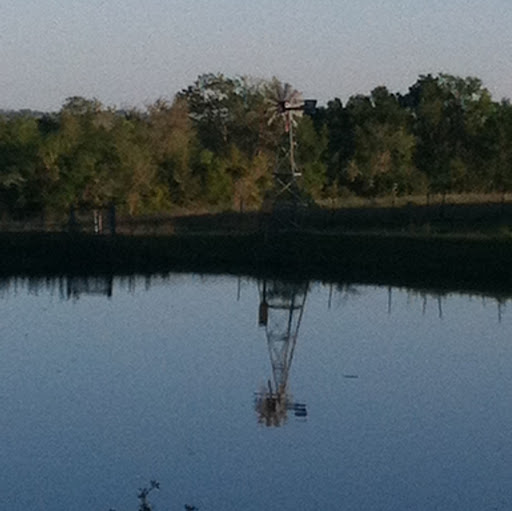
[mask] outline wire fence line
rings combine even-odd
[[[106,236],[118,234],[127,235],[162,235],[205,233],[253,233],[268,229],[285,230],[293,229],[323,231],[361,231],[379,229],[402,230],[446,230],[512,229],[512,202],[448,203],[440,202],[427,205],[408,204],[402,205],[380,205],[334,208],[291,204],[268,211],[228,212],[197,214],[132,216],[118,213],[114,205],[96,208],[75,208],[59,213],[47,213],[39,211],[22,210],[0,213],[0,232],[75,233],[93,234]]]

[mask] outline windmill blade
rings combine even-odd
[[[277,119],[277,118],[281,117],[281,113],[275,110],[270,111],[269,109],[268,115],[269,115],[267,123],[269,126],[275,123]]]
[[[277,103],[284,100],[285,91],[282,83],[278,80],[274,78],[268,85],[267,83],[266,92],[266,101],[273,103]]]
[[[289,83],[285,83],[283,88],[282,101],[289,102],[294,93],[296,92]]]

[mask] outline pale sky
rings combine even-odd
[[[202,73],[221,72],[229,76],[246,75],[269,79],[273,76],[290,83],[308,98],[317,98],[321,103],[338,96],[344,101],[354,94],[367,94],[377,85],[385,85],[393,92],[406,92],[421,74],[444,72],[481,78],[496,100],[512,96],[512,0],[152,0],[0,0],[0,108],[58,110],[67,96],[79,95],[98,99],[106,105],[119,107],[144,106],[161,97],[172,99],[175,93],[191,84]]]

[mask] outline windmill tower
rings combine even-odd
[[[296,148],[295,129],[298,121],[304,113],[313,114],[316,106],[316,100],[304,100],[301,93],[294,89],[287,83],[283,84],[275,78],[267,90],[267,106],[268,125],[280,123],[288,137],[287,143],[282,146],[278,152],[274,176],[274,205],[289,201],[297,202],[301,199],[297,182],[301,175],[296,162]]]
[[[272,369],[272,378],[268,380],[267,385],[256,394],[255,405],[259,422],[269,426],[279,426],[286,422],[288,411],[293,410],[295,417],[307,417],[306,404],[294,402],[288,391],[288,380],[294,354],[308,289],[308,283],[291,283],[279,281],[269,281],[265,280],[259,284],[260,290],[259,325],[265,328],[265,333]]]

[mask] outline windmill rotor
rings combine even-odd
[[[301,93],[293,88],[289,83],[283,84],[277,80],[274,80],[268,89],[267,98],[268,107],[267,111],[269,116],[268,123],[270,125],[276,122],[279,118],[283,119],[285,127],[285,131],[288,132],[292,123],[296,124],[298,118],[302,117],[305,103]]]

